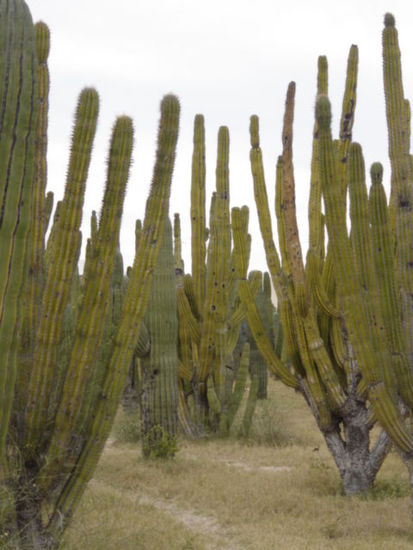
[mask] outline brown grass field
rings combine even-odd
[[[258,404],[251,436],[247,441],[233,437],[225,440],[213,439],[192,442],[181,440],[176,458],[165,462],[143,460],[139,443],[122,443],[116,437],[125,421],[122,412],[118,416],[113,435],[107,445],[96,472],[65,536],[62,550],[291,550],[405,550],[413,547],[413,521],[411,516],[407,472],[397,455],[393,451],[386,460],[377,480],[376,488],[365,498],[349,498],[342,495],[339,475],[304,400],[277,382],[271,381],[269,399]]]

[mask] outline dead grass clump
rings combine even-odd
[[[129,412],[126,411],[120,406],[114,424],[112,432],[112,436],[116,444],[117,443],[137,443],[140,441],[141,433],[141,427],[139,415],[137,411]]]

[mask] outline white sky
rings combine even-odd
[[[124,211],[121,244],[126,266],[132,262],[135,218],[142,217],[153,166],[160,100],[165,93],[176,93],[181,101],[180,135],[171,198],[171,214],[178,211],[181,216],[186,271],[190,271],[189,207],[193,120],[197,112],[205,115],[207,147],[207,188],[209,196],[214,187],[217,131],[221,124],[229,127],[231,142],[230,160],[231,206],[250,205],[250,231],[254,240],[250,269],[266,269],[256,215],[249,161],[249,116],[259,114],[268,191],[272,205],[276,157],[281,153],[281,128],[287,84],[293,79],[297,84],[294,147],[297,205],[303,247],[306,251],[309,172],[318,55],[326,55],[329,63],[329,86],[336,132],[340,114],[347,56],[351,43],[359,46],[359,72],[358,99],[353,139],[362,143],[368,168],[373,161],[380,160],[387,166],[387,141],[382,84],[381,37],[384,12],[389,11],[395,15],[401,46],[406,98],[413,98],[413,7],[407,0],[345,0],[291,0],[284,2],[273,0],[116,0],[72,0],[68,3],[56,0],[27,0],[35,22],[42,19],[49,25],[52,35],[52,47],[49,62],[51,85],[49,120],[49,190],[55,191],[55,200],[62,196],[68,158],[73,116],[78,94],[84,86],[96,86],[101,98],[100,116],[84,211],[84,241],[88,235],[91,209],[99,210],[105,176],[105,164],[111,128],[117,115],[128,114],[133,118],[135,129],[134,161]]]

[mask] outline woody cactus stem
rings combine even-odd
[[[133,135],[132,123],[128,117],[119,117],[114,128],[109,155],[105,193],[99,224],[94,223],[82,284],[77,271],[83,198],[97,118],[98,96],[94,89],[84,89],[79,100],[64,198],[58,205],[47,248],[45,236],[51,201],[45,196],[47,104],[47,74],[48,30],[44,24],[37,25],[35,38],[30,15],[23,0],[9,0],[0,2],[1,39],[4,43],[0,53],[0,74],[4,96],[0,140],[0,153],[8,169],[2,172],[4,202],[0,222],[0,252],[3,258],[2,298],[0,387],[2,404],[0,415],[0,494],[2,506],[0,532],[14,548],[29,549],[57,548],[62,534],[94,470],[112,423],[145,308],[167,211],[178,129],[179,104],[175,96],[165,96],[161,106],[161,119],[154,176],[147,206],[144,226],[121,313],[112,283],[118,251],[120,220],[131,158]],[[104,334],[112,336],[109,348],[102,345]],[[26,306],[24,316],[17,315],[21,300]],[[38,80],[41,84],[39,96],[36,88]],[[112,324],[117,325],[115,337]]]

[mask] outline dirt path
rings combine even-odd
[[[96,479],[92,479],[89,484],[101,490],[106,490],[120,499],[127,499],[129,502],[143,506],[152,506],[161,512],[169,516],[197,535],[201,535],[206,538],[205,547],[206,550],[242,550],[242,547],[233,540],[236,535],[232,529],[222,526],[215,517],[198,514],[188,509],[181,506],[175,501],[171,501],[153,497],[147,494],[139,494],[127,489],[120,489]]]
[[[204,546],[206,550],[242,550],[243,546],[239,545],[235,540],[237,536],[233,529],[222,526],[219,522],[217,518],[212,515],[207,515],[196,513],[192,510],[184,507],[174,500],[166,500],[146,494],[137,493],[127,489],[120,489],[96,479],[92,479],[90,484],[100,489],[106,490],[120,499],[127,499],[129,502],[143,506],[152,506],[161,512],[167,515],[177,522],[182,524],[196,535],[200,535],[206,538]],[[117,447],[113,446],[114,440],[109,437],[104,450],[115,453],[118,451]],[[126,451],[122,448],[122,452]]]
[[[255,466],[244,462],[228,460],[221,460],[221,462],[227,465],[227,466],[241,469],[245,471],[252,472],[252,471],[257,472],[279,473],[282,472],[290,472],[292,469],[292,467],[286,466]]]
[[[139,493],[126,489],[120,489],[98,480],[94,479],[90,482],[97,487],[107,490],[121,499],[126,499],[133,503],[143,506],[151,506],[170,517],[195,534],[204,537],[204,550],[243,550],[244,546],[237,542],[237,534],[233,528],[222,526],[216,517],[199,513],[180,505],[176,500],[164,499],[146,494]],[[255,465],[250,463],[222,458],[217,461],[231,468],[241,469],[248,472],[255,472],[276,474],[289,472],[294,468],[287,466]],[[110,453],[125,452],[125,449],[118,449],[113,438],[109,438],[105,446],[105,451]],[[130,449],[131,452],[136,453],[136,449]],[[185,455],[192,459],[191,453]]]

